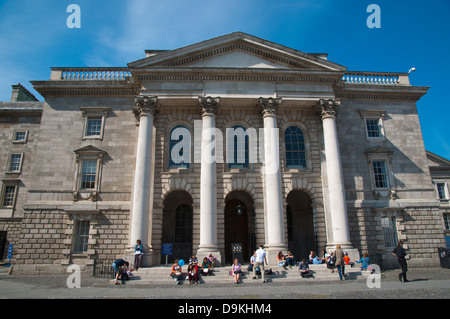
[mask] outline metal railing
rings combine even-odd
[[[99,278],[107,278],[114,279],[115,275],[114,270],[112,266],[113,260],[103,260],[95,259],[94,261],[93,272],[93,276]]]

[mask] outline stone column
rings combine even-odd
[[[149,221],[151,210],[151,187],[153,178],[152,174],[153,140],[153,120],[158,108],[157,103],[157,97],[150,97],[144,96],[136,98],[133,112],[139,122],[139,128],[136,157],[136,163],[132,201],[131,223],[130,244],[131,251],[139,238],[144,246],[144,265],[149,265],[149,253],[152,249],[149,239]],[[132,258],[129,262],[134,262]]]
[[[281,102],[281,98],[260,98],[259,103],[260,111],[263,115],[264,129],[264,157],[263,174],[264,186],[266,229],[266,240],[265,247],[268,254],[268,261],[270,265],[276,264],[276,255],[280,250],[285,252],[287,248],[285,241],[285,236],[283,206],[283,200],[281,190],[281,176],[279,156],[279,131],[277,127],[277,121],[276,112]]]
[[[319,104],[319,110],[323,124],[324,144],[325,150],[327,174],[329,203],[331,220],[331,227],[332,239],[328,238],[327,249],[333,249],[339,243],[343,248],[347,250],[352,247],[350,240],[348,222],[343,173],[342,169],[336,123],[337,108],[341,102],[333,99],[320,99]]]
[[[219,98],[205,97],[199,97],[199,104],[202,114],[202,128],[201,151],[201,173],[200,196],[200,244],[197,253],[197,257],[200,261],[211,253],[220,261],[221,259],[219,250],[217,244],[217,202],[216,179],[216,156],[217,152],[216,147],[221,147],[221,145],[216,145],[215,129],[215,118],[219,104]]]

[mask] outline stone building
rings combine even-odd
[[[40,102],[26,94],[14,94],[11,102],[2,102],[0,106],[0,141],[1,189],[0,227],[4,248],[13,243],[13,262],[20,271],[41,271],[51,265],[62,269],[72,263],[90,266],[99,261],[108,261],[125,256],[131,260],[136,239],[143,240],[146,265],[159,265],[166,259],[161,253],[162,243],[173,244],[173,258],[187,258],[194,253],[200,258],[211,253],[223,263],[231,263],[233,244],[240,243],[245,262],[257,245],[264,244],[273,265],[277,251],[292,250],[297,259],[308,255],[310,251],[331,250],[339,243],[354,259],[366,252],[377,262],[388,266],[394,262],[390,252],[400,238],[405,242],[411,265],[435,265],[439,263],[437,248],[444,245],[444,223],[443,202],[437,197],[431,155],[425,151],[416,104],[429,88],[412,86],[406,73],[348,71],[347,67],[329,61],[326,54],[308,54],[240,32],[236,32],[173,50],[147,50],[145,58],[117,68],[51,68],[50,80],[30,82],[46,100]],[[28,100],[19,102],[26,95]]]

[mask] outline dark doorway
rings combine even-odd
[[[167,196],[164,201],[163,218],[162,241],[163,244],[173,244],[173,254],[168,256],[168,262],[172,262],[176,259],[181,259],[188,261],[192,254],[193,226],[193,219],[192,198],[187,192],[181,191],[174,191]],[[165,263],[166,259],[166,256],[161,256],[161,263]]]
[[[286,213],[287,217],[288,247],[292,252],[296,260],[299,261],[303,258],[307,259],[311,250],[317,253],[317,242],[314,230],[313,214],[311,198],[306,192],[299,190],[293,190],[288,194],[287,199]]]
[[[233,191],[226,197],[225,216],[225,261],[229,266],[232,262],[232,244],[238,243],[242,244],[242,255],[244,263],[249,263],[250,253],[255,249],[254,230],[254,214],[253,201],[250,195],[242,191]]]

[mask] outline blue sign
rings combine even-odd
[[[173,253],[173,244],[162,244],[162,255],[172,255]]]
[[[9,244],[8,253],[8,259],[12,259],[12,256],[13,244]]]

